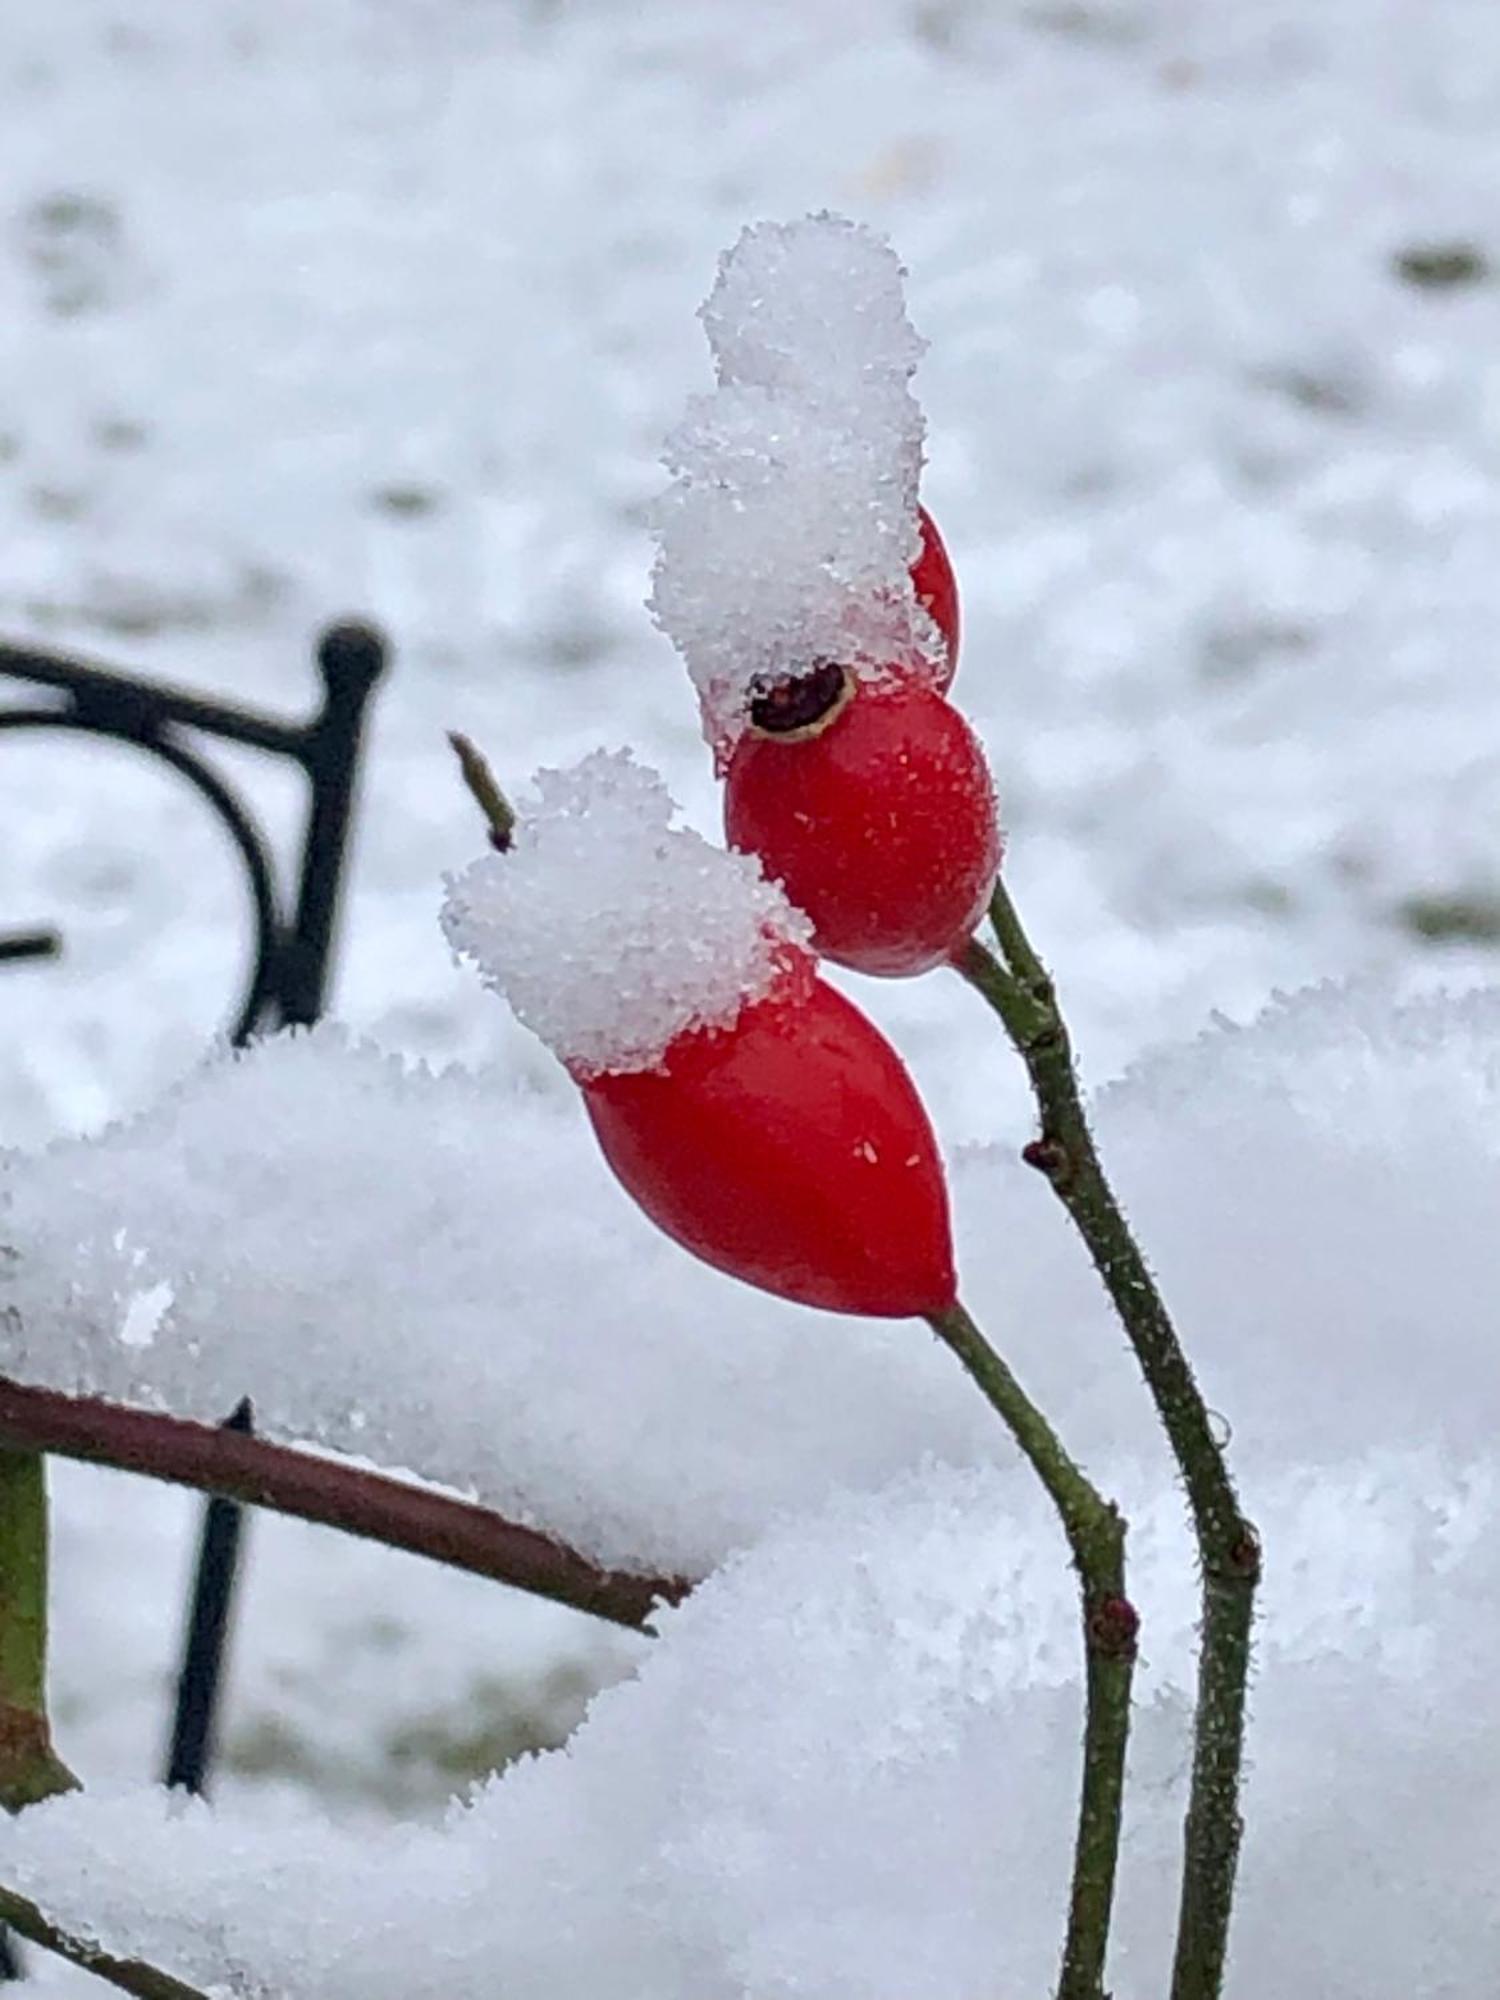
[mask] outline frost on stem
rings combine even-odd
[[[905,313],[902,266],[885,240],[839,217],[824,215],[747,229],[724,260],[703,317],[718,376],[717,389],[692,401],[664,454],[675,483],[658,508],[652,613],[682,654],[703,704],[705,732],[722,762],[744,729],[755,688],[802,675],[817,660],[841,661],[871,680],[899,668],[940,679],[949,664],[942,635],[918,601],[909,569],[921,550],[917,503],[925,424],[909,385],[924,346]]]
[[[598,752],[569,772],[540,771],[521,809],[509,853],[486,855],[449,883],[442,923],[451,942],[510,1003],[517,1016],[577,1075],[653,1069],[679,1034],[695,1028],[725,1028],[775,984],[790,952],[806,944],[810,928],[753,859],[717,850],[692,830],[674,827],[675,806],[661,778],[624,753]]]

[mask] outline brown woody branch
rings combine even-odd
[[[605,1570],[559,1541],[508,1520],[474,1502],[260,1437],[87,1397],[0,1380],[0,1444],[105,1465],[277,1511],[412,1552],[631,1628],[643,1629],[658,1601],[677,1602],[691,1587],[691,1580]]]
[[[36,1903],[0,1883],[0,1918],[15,1932],[44,1949],[71,1962],[139,2000],[208,2000],[198,1989],[139,1959],[123,1958],[53,1923]]]

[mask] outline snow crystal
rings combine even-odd
[[[924,345],[906,318],[900,264],[884,240],[847,221],[823,214],[798,223],[751,227],[725,257],[703,316],[720,378],[716,392],[695,399],[665,449],[674,484],[655,512],[660,551],[654,574],[652,612],[682,653],[703,703],[706,732],[723,759],[743,725],[753,689],[832,656],[873,677],[889,670],[932,671],[942,658],[941,640],[915,596],[908,569],[919,548],[917,509],[924,422],[908,385]]]
[[[787,949],[808,944],[812,928],[752,857],[718,850],[692,830],[672,827],[676,806],[658,775],[634,762],[628,752],[595,752],[572,770],[538,772],[531,800],[523,800],[510,852],[488,853],[449,883],[442,921],[454,949],[473,960],[519,1016],[576,1074],[653,1069],[676,1036],[688,1029],[729,1026],[745,1005],[765,996],[785,968]]]
[[[515,1767],[436,1827],[332,1828],[309,1809],[179,1806],[150,1793],[68,1797],[0,1828],[0,1873],[69,1923],[190,1977],[302,2000],[486,2000],[498,1989],[518,2000],[737,2000],[816,1993],[824,2000],[947,2000],[992,1990],[1006,1999],[1049,1991],[1056,1975],[1077,1777],[1080,1706],[1076,1595],[1056,1525],[1020,1476],[932,1468],[780,1526],[669,1614],[634,1678],[599,1697],[568,1748]],[[1321,2000],[1422,2000],[1483,1990],[1497,1942],[1490,1863],[1500,1826],[1500,1716],[1482,1621],[1500,1595],[1497,1468],[1375,1452],[1317,1474],[1267,1473],[1256,1500],[1271,1554],[1258,1639],[1244,1848],[1228,1997],[1317,1992]],[[1167,1984],[1190,1732],[1196,1580],[1171,1480],[1134,1509],[1131,1583],[1144,1612],[1112,1992],[1140,2000]]]

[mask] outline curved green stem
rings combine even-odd
[[[961,1304],[928,1320],[1000,1415],[1051,1498],[1061,1520],[1079,1577],[1086,1670],[1086,1719],[1070,1907],[1057,2000],[1105,2000],[1104,1981],[1121,1829],[1125,1766],[1138,1621],[1125,1592],[1125,1522],[1066,1452],[1052,1427]]]
[[[1027,1068],[1040,1114],[1040,1136],[1023,1150],[1026,1160],[1043,1173],[1077,1228],[1132,1346],[1187,1489],[1202,1568],[1202,1618],[1193,1768],[1184,1839],[1184,1867],[1171,2000],[1218,2000],[1222,1988],[1240,1836],[1239,1799],[1254,1592],[1260,1576],[1260,1545],[1254,1528],[1243,1515],[1202,1395],[1163,1299],[1099,1161],[1081,1099],[1070,1040],[1049,974],[1032,947],[1007,892],[1000,883],[989,910],[1004,964],[976,938],[954,957],[955,967],[995,1010]]]
[[[13,1812],[77,1785],[52,1748],[46,1705],[48,1525],[44,1459],[38,1453],[0,1447],[0,1808]]]

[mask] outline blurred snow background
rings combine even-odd
[[[915,383],[930,422],[926,496],[950,545],[966,598],[959,694],[987,740],[1003,794],[1017,896],[1059,970],[1091,1077],[1288,984],[1371,968],[1406,983],[1487,975],[1500,934],[1500,710],[1491,651],[1500,621],[1500,242],[1492,238],[1500,137],[1500,22],[1482,0],[1244,0],[764,0],[674,0],[632,9],[615,0],[0,1],[0,632],[71,645],[291,714],[311,700],[310,633],[346,608],[384,620],[399,656],[377,706],[335,1007],[386,1045],[435,1058],[489,1055],[546,1084],[545,1059],[450,961],[436,924],[439,875],[478,846],[442,731],[464,726],[512,773],[630,740],[712,831],[713,786],[686,677],[643,611],[661,437],[710,374],[695,310],[743,221],[831,206],[889,231],[909,268],[911,313],[932,345]],[[0,973],[0,1143],[95,1126],[183,1071],[226,1016],[245,947],[236,867],[189,798],[123,753],[0,739],[0,929],[55,921],[67,962]],[[309,1784],[347,1806],[423,1806],[517,1740],[560,1725],[615,1643],[469,1582],[278,1523],[259,1523],[226,1741],[237,1782]],[[158,1761],[192,1513],[175,1495],[60,1469],[58,1677],[64,1746],[91,1776],[144,1774]],[[905,1050],[950,1141],[1020,1134],[1025,1106],[986,1020],[958,989],[933,980],[864,994]],[[285,838],[299,803],[287,778],[235,759]]]

